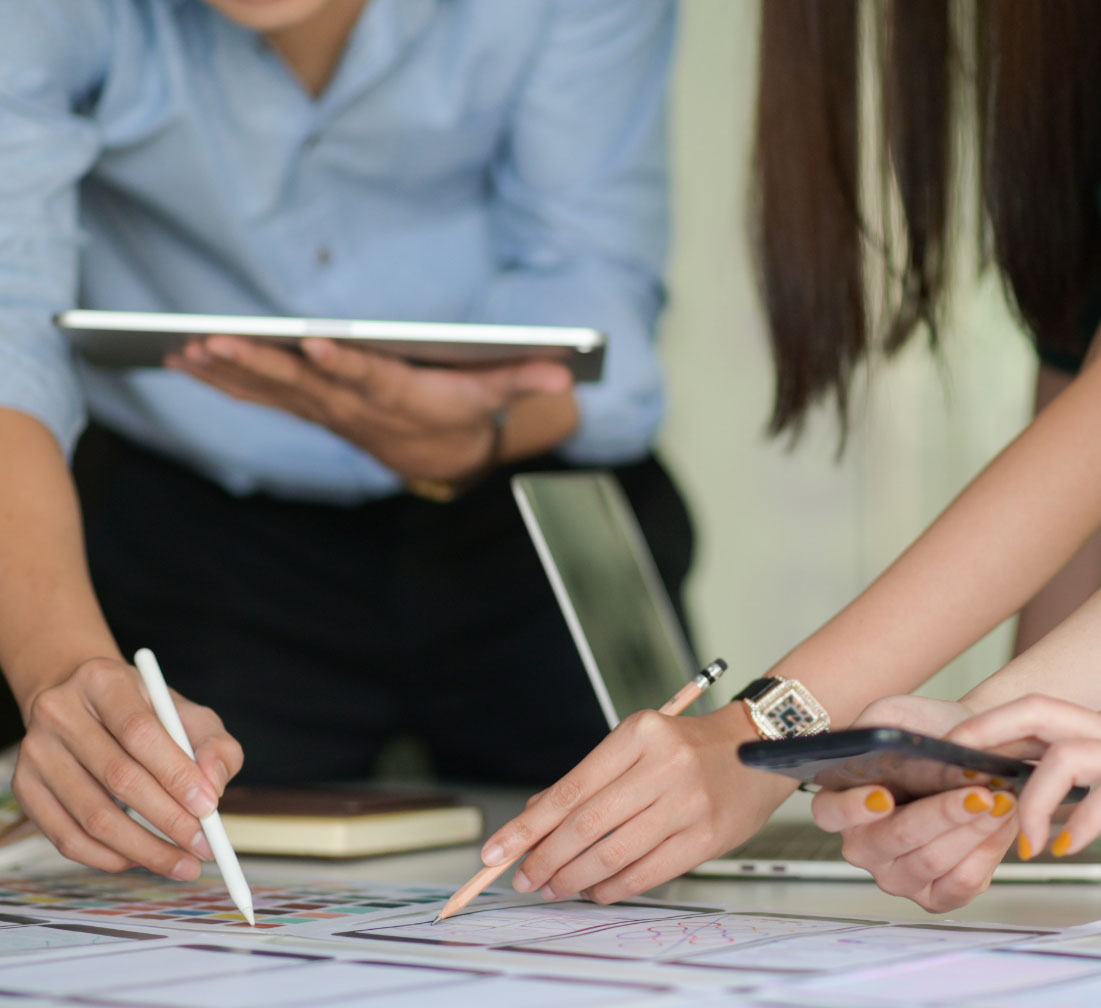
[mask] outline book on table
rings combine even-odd
[[[450,795],[439,793],[346,790],[339,788],[231,787],[227,788],[219,804],[220,814],[232,844],[239,854],[320,857],[358,857],[455,845],[480,840],[484,824],[481,809]]]

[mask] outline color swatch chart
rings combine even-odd
[[[318,883],[293,885],[251,884],[257,928],[251,929],[230,899],[220,879],[203,879],[190,883],[174,883],[140,870],[116,875],[82,872],[52,877],[48,880],[0,879],[0,912],[32,914],[178,928],[259,932],[292,931],[296,934],[323,935],[358,924],[371,915],[428,905],[437,907],[449,898],[453,890],[433,885]],[[493,898],[489,892],[482,899]]]

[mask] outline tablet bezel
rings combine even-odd
[[[577,382],[594,382],[601,378],[606,340],[604,334],[594,328],[269,316],[116,311],[74,309],[58,313],[53,320],[79,354],[91,363],[109,367],[160,367],[167,354],[180,351],[187,342],[214,334],[236,335],[294,347],[305,337],[322,337],[357,343],[375,351],[421,364],[454,367],[477,367],[528,359],[546,359],[566,364]]]

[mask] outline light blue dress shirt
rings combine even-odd
[[[221,16],[201,0],[0,0],[0,404],[40,417],[69,452],[89,416],[215,479],[232,492],[350,503],[391,493],[401,485],[393,471],[325,429],[271,408],[239,402],[185,375],[156,369],[110,371],[75,361],[50,318],[73,306],[112,309],[579,325],[601,328],[610,338],[603,382],[577,388],[582,426],[560,452],[570,462],[602,464],[633,460],[647,450],[661,421],[664,395],[653,331],[664,297],[661,278],[667,243],[665,112],[674,18],[671,0],[370,0],[330,86],[314,101],[262,39]]]

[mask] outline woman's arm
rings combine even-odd
[[[931,527],[861,596],[777,664],[771,672],[804,682],[828,709],[836,727],[848,724],[875,698],[911,690],[1015,611],[1060,569],[1101,521],[1101,368],[1093,363],[961,493]],[[678,720],[648,713],[644,719],[628,719],[570,775],[539,797],[488,840],[482,855],[489,865],[531,848],[523,868],[523,888],[560,896],[583,889],[601,901],[627,897],[659,883],[751,835],[786,793],[764,774],[737,766],[736,743],[753,736],[742,711],[730,707],[705,717]],[[667,753],[666,763],[647,756],[650,745]]]
[[[1101,588],[1101,530],[1094,533],[1071,559],[1020,611],[1014,645],[1014,655],[1024,652],[1077,608],[1094,592]],[[1036,381],[1035,412],[1039,413],[1070,385],[1073,375],[1041,362]]]

